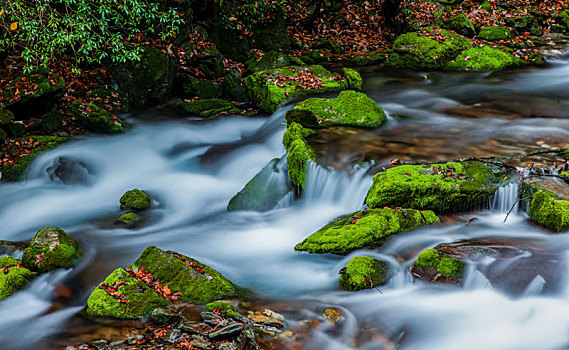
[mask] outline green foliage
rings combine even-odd
[[[99,63],[107,58],[114,62],[123,62],[140,59],[141,47],[128,44],[141,34],[157,35],[163,39],[175,35],[183,21],[174,8],[169,8],[165,11],[161,11],[158,4],[150,3],[145,0],[119,0],[97,1],[71,0],[13,0],[2,3],[4,12],[0,19],[0,47],[7,46],[20,51],[26,63],[26,69],[30,70],[38,66],[45,66],[57,57],[68,54],[75,62],[77,71],[79,65],[85,63]]]

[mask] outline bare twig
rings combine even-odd
[[[514,203],[511,208],[507,213],[505,218],[503,222],[507,222],[506,221],[509,215],[513,210],[516,205],[521,201],[531,198],[533,196],[528,196],[526,197],[517,199]]]

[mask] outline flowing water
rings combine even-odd
[[[472,155],[510,154],[569,144],[569,63],[564,57],[543,68],[491,74],[462,74],[417,72],[369,73],[363,89],[384,108],[390,117],[385,127],[373,131],[329,130],[313,141],[325,166],[309,165],[306,191],[300,200],[287,195],[274,210],[263,212],[226,212],[228,200],[271,159],[283,157],[282,135],[285,107],[265,118],[228,117],[206,122],[160,115],[159,122],[132,117],[133,128],[122,136],[88,136],[41,155],[32,163],[25,182],[0,185],[0,205],[1,239],[16,241],[27,241],[43,226],[59,226],[79,240],[86,251],[83,260],[77,268],[45,274],[21,292],[0,303],[0,349],[50,349],[69,341],[90,291],[115,268],[130,265],[147,245],[155,245],[191,256],[215,268],[237,284],[255,291],[261,298],[284,302],[282,312],[290,316],[289,327],[300,326],[300,318],[318,317],[327,306],[339,309],[346,318],[335,327],[323,324],[302,341],[306,349],[567,349],[569,345],[569,290],[568,271],[569,235],[554,234],[531,223],[525,213],[517,211],[517,182],[500,189],[489,205],[490,209],[452,216],[438,224],[395,236],[379,249],[357,251],[347,256],[295,253],[294,245],[338,215],[361,209],[374,170],[362,165],[351,167],[359,159],[374,159],[379,167],[393,159],[451,159]],[[408,270],[419,252],[442,243],[460,244],[466,239],[500,254],[472,261],[463,288],[437,286],[414,282]],[[389,262],[394,275],[386,287],[355,293],[340,291],[337,272],[354,256],[366,254]],[[132,188],[145,189],[156,201],[148,225],[133,231],[114,226],[120,195]],[[63,300],[54,296],[63,284],[72,290],[72,297]]]

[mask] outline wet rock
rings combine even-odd
[[[293,190],[288,177],[288,169],[284,159],[275,158],[268,163],[264,168],[249,181],[241,191],[231,198],[227,207],[228,211],[239,211],[248,210],[264,212],[273,209],[283,197]]]
[[[21,261],[15,258],[7,256],[0,257],[0,300],[5,299],[14,293],[26,287],[30,281],[34,279],[36,275],[31,271],[25,267],[23,265]]]
[[[433,210],[437,213],[460,212],[487,205],[489,199],[494,193],[504,177],[511,174],[504,173],[497,167],[477,162],[466,162],[460,163],[448,162],[450,163],[427,165],[401,165],[376,174],[373,179],[373,183],[366,197],[366,202],[370,208],[397,207]]]
[[[145,221],[145,217],[137,213],[131,212],[130,212],[120,216],[117,220],[119,224],[120,223],[124,225],[129,228],[133,228],[138,226]]]
[[[563,232],[569,230],[569,201],[558,199],[554,193],[544,190],[538,190],[533,196],[529,211],[530,218],[539,224],[558,232]]]
[[[17,257],[17,255],[22,254],[24,249],[28,247],[28,244],[24,242],[16,242],[1,240],[0,243],[0,255],[8,255],[12,256]]]
[[[269,326],[279,328],[283,328],[283,318],[278,318],[264,314],[259,312],[255,312],[248,315],[248,317],[254,324],[259,325]]]
[[[381,50],[372,52],[357,56],[354,56],[351,60],[355,65],[360,66],[373,65],[377,65],[386,61],[388,56],[388,51]]]
[[[99,339],[101,340],[97,340],[90,343],[90,346],[96,349],[97,350],[102,350],[107,349],[108,344],[109,344],[107,340],[103,339]]]
[[[316,94],[336,92],[350,88],[348,82],[342,75],[335,74],[318,65],[313,66],[305,67],[294,66],[257,72],[249,76],[244,79],[244,84],[251,99],[260,110],[264,112],[271,113],[291,98],[298,98],[312,94]],[[301,83],[302,76],[306,80],[312,79],[311,83]],[[295,88],[303,85],[304,88]],[[278,80],[280,84],[274,84]]]
[[[176,74],[176,63],[174,59],[167,54],[150,47],[142,47],[142,52],[140,61],[130,61],[114,65],[110,69],[113,81],[117,84],[120,92],[135,106],[141,106],[161,103],[166,101],[170,97]]]
[[[136,278],[120,267],[112,273],[100,284],[96,287],[88,298],[86,311],[89,316],[122,319],[126,319],[145,318],[154,308],[168,305],[167,300]]]
[[[22,259],[24,265],[31,270],[39,272],[46,272],[61,268],[72,268],[80,257],[79,250],[79,244],[73,238],[60,228],[54,227],[45,227],[37,232],[31,242],[29,247],[25,249]]]
[[[54,162],[52,166],[48,167],[46,171],[50,179],[51,180],[57,183],[68,184],[86,184],[89,178],[93,173],[86,164],[80,161],[64,157],[58,157]]]
[[[233,322],[222,328],[209,334],[208,335],[209,338],[213,340],[218,340],[231,338],[236,337],[240,334],[244,326],[243,324],[239,323]]]
[[[150,207],[151,203],[150,197],[144,191],[137,189],[126,191],[120,199],[120,206],[121,210],[136,210],[138,211],[147,209]]]
[[[369,98],[365,94],[353,91],[342,91],[337,98],[324,99],[320,98],[310,98],[297,104],[295,107],[287,112],[285,117],[288,124],[295,122],[300,124],[306,128],[324,128],[334,126],[341,126],[364,127],[375,128],[380,126],[385,122],[387,118],[382,108]]]
[[[356,249],[380,247],[391,235],[411,230],[423,225],[439,222],[439,218],[431,211],[421,211],[410,209],[371,209],[366,212],[360,211],[351,214],[338,217],[294,247],[296,251],[306,251],[310,253],[323,253],[346,254]]]
[[[85,127],[94,132],[101,133],[115,134],[124,132],[128,125],[110,112],[92,103],[86,103],[76,99],[68,108],[68,111],[75,117],[84,124]]]
[[[184,322],[179,327],[179,329],[186,333],[191,334],[205,334],[209,333],[212,329],[212,327],[211,326],[204,323],[200,323]]]
[[[464,262],[436,249],[426,249],[420,253],[412,268],[412,274],[414,278],[430,282],[435,282],[451,284],[462,284],[466,265]]]
[[[367,256],[359,256],[351,259],[345,267],[341,270],[339,282],[343,288],[349,291],[358,291],[364,289],[371,289],[375,287],[383,285],[389,281],[389,267],[387,263]]]
[[[150,320],[156,324],[159,325],[166,325],[174,322],[179,319],[178,318],[178,314],[173,310],[168,308],[158,307],[154,309],[153,309],[150,315]]]
[[[201,99],[196,101],[188,102],[180,102],[178,105],[185,111],[190,114],[199,116],[205,118],[207,118],[222,114],[227,114],[236,113],[240,110],[234,106],[231,102],[225,100],[217,99]]]
[[[344,319],[344,317],[338,310],[330,308],[329,308],[327,309],[326,309],[322,316],[328,320],[330,324],[335,325],[339,320]]]

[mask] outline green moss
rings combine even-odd
[[[224,67],[223,60],[223,56],[219,50],[215,46],[204,48],[198,57],[198,66],[200,70],[204,74],[207,79],[211,79],[218,78],[222,76]]]
[[[229,317],[238,319],[242,317],[235,309],[232,304],[226,302],[216,301],[214,302],[208,303],[206,306],[206,310],[210,312],[212,312],[216,309],[218,309],[221,314]]]
[[[439,254],[436,249],[428,249],[424,250],[419,254],[415,263],[415,265],[423,267],[432,267],[436,268],[440,262],[440,258]]]
[[[92,103],[86,103],[76,100],[68,107],[69,111],[89,129],[94,132],[114,134],[124,132],[127,126],[128,125],[110,112]]]
[[[450,277],[459,283],[463,279],[466,265],[463,261],[452,257],[435,249],[426,249],[421,252],[417,258],[414,265],[424,268],[433,268],[435,273],[440,275],[443,277]]]
[[[346,266],[345,272],[340,276],[339,283],[345,289],[349,291],[358,291],[364,289],[368,289],[385,284],[388,280],[388,264],[373,258],[365,256],[359,256],[351,259]]]
[[[123,210],[144,210],[149,208],[151,204],[151,200],[149,196],[144,191],[137,189],[126,191],[120,199],[120,208]]]
[[[465,36],[472,37],[476,32],[476,31],[472,22],[467,16],[461,13],[446,20],[443,25],[445,29],[452,30],[460,34]]]
[[[240,72],[235,70],[227,71],[224,75],[224,81],[223,88],[224,94],[234,100],[239,101],[248,101],[248,96],[243,85],[242,80],[242,76]]]
[[[128,112],[129,108],[129,103],[127,99],[123,97],[113,90],[108,89],[104,88],[97,88],[89,92],[87,96],[92,102],[102,108],[106,109],[111,112],[116,113],[124,113]]]
[[[426,31],[440,37],[446,38],[442,43],[427,36],[416,33],[406,33],[399,36],[393,46],[394,54],[390,55],[386,63],[387,66],[399,68],[418,69],[426,68],[431,69],[443,68],[448,62],[452,60],[461,52],[465,50],[470,46],[470,42],[465,38],[456,34],[443,30],[430,29]]]
[[[304,188],[305,184],[307,162],[312,160],[314,153],[304,140],[296,139],[290,144],[289,151],[287,158],[288,173],[292,184],[298,189]]]
[[[349,68],[343,68],[343,73],[347,80],[348,84],[348,88],[356,90],[361,90],[363,82],[363,80],[359,72],[356,70]]]
[[[244,77],[258,72],[280,68],[291,66],[305,66],[305,63],[300,59],[296,57],[292,57],[278,51],[270,51],[260,56],[255,56],[249,60],[245,64]]]
[[[569,201],[555,199],[555,195],[548,191],[540,190],[534,194],[531,203],[529,213],[530,218],[541,225],[554,230],[557,232],[563,232],[569,230]]]
[[[505,40],[510,40],[513,36],[509,28],[502,26],[487,26],[482,28],[478,34],[478,38],[484,40],[494,41]]]
[[[147,247],[139,258],[135,261],[131,267],[133,269],[143,268],[147,271],[151,272],[153,276],[159,279],[163,285],[168,285],[171,290],[181,292],[180,299],[185,301],[205,304],[215,300],[231,297],[238,296],[243,293],[239,289],[223,276],[219,273],[208,266],[188,257],[172,251],[164,251],[154,246]],[[198,267],[197,269],[185,263],[182,259]],[[198,269],[203,269],[203,272],[199,272]]]
[[[183,89],[185,93],[191,97],[197,97],[205,99],[215,99],[220,98],[223,92],[223,86],[216,82],[194,79],[189,79],[183,82]]]
[[[381,126],[387,119],[383,110],[372,100],[363,93],[352,91],[342,91],[337,98],[324,99],[320,98],[311,98],[297,104],[294,109],[288,111],[285,117],[288,124],[296,122],[305,127],[312,128],[317,128],[335,126],[369,127],[373,128]]]
[[[569,9],[565,9],[557,15],[555,19],[557,24],[561,26],[566,30],[569,29]]]
[[[312,94],[336,92],[346,89],[348,85],[347,81],[340,76],[330,72],[321,66],[316,65],[308,67],[301,67],[295,66],[258,72],[249,76],[244,79],[244,84],[251,99],[261,111],[272,113],[291,98],[298,98]],[[290,78],[283,87],[276,86],[276,79],[280,77],[296,77],[299,73],[308,74],[316,79],[320,79],[322,83],[321,88],[302,88],[300,83]]]
[[[447,65],[447,68],[455,70],[495,71],[497,71],[505,68],[519,66],[524,62],[515,56],[500,50],[496,48],[492,48],[488,46],[483,47],[477,47],[469,49],[461,54],[452,62]]]
[[[361,211],[337,218],[295,246],[295,250],[306,251],[312,253],[323,253],[346,254],[356,249],[380,247],[391,235],[408,231],[420,226],[437,222],[439,218],[431,211],[419,211],[411,209],[369,209],[366,215]]]
[[[300,124],[295,122],[293,122],[288,125],[287,129],[283,135],[283,144],[288,152],[293,141],[300,139],[303,140],[308,136],[315,133],[315,131],[304,127]]]
[[[35,147],[30,154],[20,157],[16,162],[16,163],[10,166],[0,166],[0,171],[2,175],[1,181],[12,182],[21,180],[29,164],[41,153],[54,148],[58,145],[66,142],[69,138],[52,136],[32,136],[21,138],[16,140],[16,142],[27,141],[31,138],[40,144],[43,144],[43,147]]]
[[[103,283],[113,286],[118,282],[124,282],[124,285],[118,286],[117,290],[128,302],[122,303],[109,294],[104,290],[100,288],[102,284],[95,288],[88,298],[86,311],[87,315],[91,316],[122,319],[129,319],[144,318],[156,307],[168,305],[168,301],[156,292],[137,279],[130,276],[128,272],[123,269],[117,269],[108,276]]]
[[[54,109],[42,117],[41,124],[41,132],[45,134],[50,134],[58,130],[62,127],[63,123],[62,116],[60,112],[56,109]]]
[[[145,221],[145,217],[137,213],[131,212],[128,213],[124,214],[117,219],[119,223],[121,223],[127,226],[128,227],[135,227]]]
[[[69,268],[73,267],[79,258],[79,245],[74,239],[61,229],[56,227],[45,227],[37,232],[31,242],[29,247],[24,250],[22,259],[24,266],[34,271],[42,272],[46,272],[61,268]]]
[[[463,261],[447,256],[443,256],[440,261],[439,265],[437,267],[436,272],[444,276],[450,276],[457,280],[461,280],[463,276],[464,272],[465,264]]]
[[[14,117],[13,113],[10,111],[9,110],[0,108],[0,126],[3,126],[7,125],[11,123]]]
[[[507,25],[516,29],[520,31],[528,31],[535,25],[536,21],[534,17],[534,16],[528,14],[523,16],[515,17],[511,17],[506,19],[506,25]]]
[[[280,159],[276,158],[269,162],[266,166],[247,183],[241,191],[231,198],[227,207],[228,211],[250,210],[263,212],[273,209],[284,196],[293,189],[288,182],[288,177],[284,177],[278,174],[286,171],[286,167],[280,166]]]
[[[323,62],[328,60],[330,58],[329,57],[326,53],[326,52],[320,49],[311,49],[313,50],[308,50],[302,51],[302,55],[301,57],[303,61],[309,64],[315,64]]]
[[[448,163],[430,166],[412,165],[403,165],[389,169],[374,176],[372,185],[367,195],[366,202],[371,208],[398,207],[435,210],[437,213],[458,212],[462,210],[468,210],[486,204],[490,197],[496,190],[496,184],[499,179],[499,175],[494,175],[493,171],[485,165],[476,162],[466,163]]]
[[[13,266],[1,271],[0,272],[0,301],[8,297],[14,293],[26,287],[30,281],[34,279],[36,275],[28,269],[23,267],[16,267],[21,261],[12,257],[7,256],[3,257],[0,257],[0,268],[4,268],[9,266]]]
[[[488,1],[484,1],[480,6],[480,9],[483,10],[488,11],[488,12],[492,11],[492,7],[490,3]]]
[[[48,106],[48,111],[51,107],[52,103],[64,93],[65,89],[65,83],[63,79],[47,68],[39,68],[30,72],[22,74],[11,81],[9,85],[11,87],[20,85],[22,80],[25,79],[25,84],[36,84],[37,88],[34,92],[21,97],[19,100],[11,104],[8,108],[12,109],[14,104],[24,104],[33,101],[44,103]],[[42,106],[36,106],[37,109],[45,108]],[[8,97],[7,92],[6,92],[4,97]]]
[[[219,114],[223,112],[228,113],[233,113],[239,110],[230,102],[225,100],[217,99],[201,99],[196,101],[188,102],[180,102],[178,105],[182,108],[188,113],[201,116],[202,117],[210,117]]]
[[[370,52],[363,55],[354,56],[351,61],[356,65],[360,66],[369,65],[376,65],[382,63],[386,61],[389,53],[389,51],[380,50],[378,51]]]
[[[315,49],[320,49],[327,50],[335,54],[340,54],[344,52],[343,48],[342,47],[336,40],[323,39],[313,45],[314,50]]]

